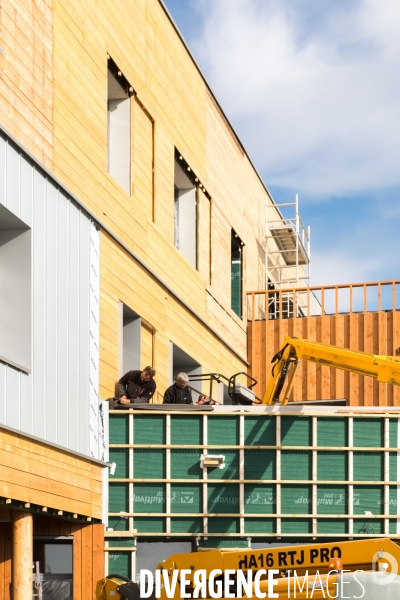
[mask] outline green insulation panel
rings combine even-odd
[[[118,550],[108,552],[108,573],[119,574],[131,579],[131,553],[122,551],[118,549]],[[120,547],[120,544],[117,545]]]
[[[192,413],[121,411],[110,411],[110,462],[116,462],[116,469],[109,481],[109,526],[121,531],[136,530],[135,535],[143,541],[185,539],[206,547],[247,547],[249,541],[309,541],[315,538],[332,539],[378,535],[397,536],[400,492],[399,421],[397,417],[373,412],[355,416],[332,407],[294,415],[292,409],[286,405],[277,411],[268,407],[247,411],[240,407],[218,407],[215,411],[202,414]],[[129,575],[131,554],[122,549],[124,539],[109,538],[118,550],[108,552],[113,570]],[[223,456],[221,467],[201,467],[204,454]],[[129,513],[129,517],[118,524],[120,511]]]

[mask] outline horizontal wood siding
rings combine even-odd
[[[0,428],[0,496],[23,502],[27,502],[41,506],[101,519],[102,515],[102,467],[82,458],[66,453],[61,450]]]

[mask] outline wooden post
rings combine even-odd
[[[12,529],[13,533],[12,542],[12,596],[13,600],[26,600],[32,597],[32,581],[33,549],[33,520],[32,513],[16,510],[12,510]]]

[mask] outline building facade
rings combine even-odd
[[[66,553],[69,572],[62,573],[74,599],[93,597],[96,580],[103,575],[103,529],[107,519],[107,399],[114,396],[117,379],[128,370],[152,365],[157,369],[155,403],[162,402],[163,393],[179,370],[198,376],[216,372],[226,378],[247,370],[245,291],[263,289],[268,281],[266,250],[267,207],[272,207],[274,223],[282,217],[161,1],[155,0],[82,2],[78,0],[34,2],[4,0],[1,11],[0,92],[0,418],[3,475],[0,494],[3,503],[0,545],[4,549],[0,581],[0,598],[9,599],[11,584],[15,600],[29,595],[32,582],[26,575],[33,555],[44,573],[48,554]],[[10,448],[18,448],[22,457],[13,469]],[[32,549],[21,564],[20,542]],[[226,385],[219,384],[216,396],[226,400]],[[199,380],[199,391],[209,385]]]

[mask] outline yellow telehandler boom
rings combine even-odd
[[[380,382],[400,385],[400,359],[395,357],[369,354],[363,352],[340,348],[293,337],[286,336],[284,340],[284,347],[270,360],[273,364],[272,371],[262,403],[270,405],[276,403],[287,404],[292,388],[295,374],[300,360],[305,360],[375,378]],[[286,382],[286,387],[283,391]]]
[[[386,538],[362,540],[244,550],[213,550],[173,555],[157,565],[153,580],[159,579],[158,594],[155,585],[142,596],[139,584],[129,583],[123,576],[111,575],[97,583],[96,600],[136,600],[160,598],[161,600],[187,598],[237,598],[237,581],[241,571],[245,578],[252,574],[252,585],[250,592],[243,596],[250,599],[274,597],[283,600],[290,598],[319,600],[330,597],[339,600],[346,598],[363,598],[367,600],[395,600],[400,598],[400,578],[397,574],[400,563],[400,548],[396,542]],[[199,593],[200,574],[205,586],[205,594]],[[269,571],[273,571],[273,587],[269,578]],[[260,576],[256,587],[257,572]],[[229,571],[229,585],[226,577]]]

